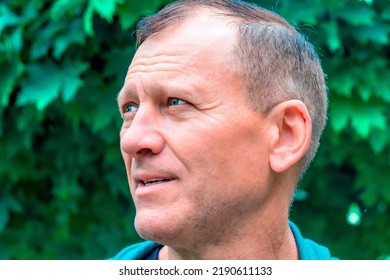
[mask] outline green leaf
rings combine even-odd
[[[35,64],[27,66],[27,71],[28,77],[21,91],[18,96],[17,101],[17,105],[24,105],[30,103],[34,103],[39,110],[43,109],[60,95],[61,91],[63,99],[68,102],[73,98],[79,88],[82,84],[82,80],[80,78],[81,73],[87,69],[87,65],[85,63],[77,61],[71,63],[66,61],[61,68],[51,62],[46,62],[42,64]]]
[[[356,27],[356,29],[354,32],[354,37],[360,42],[364,44],[370,42],[381,45],[385,45],[389,44],[389,40],[390,26],[387,24],[377,23],[377,24],[369,26],[362,26]]]
[[[23,30],[19,27],[12,31],[10,35],[4,36],[0,42],[0,62],[7,61],[11,63],[12,62],[18,57],[23,45],[22,31]]]
[[[116,5],[119,2],[123,2],[119,0],[90,0],[89,2],[93,7],[96,12],[103,18],[107,20],[109,22],[111,22],[115,11]]]
[[[390,19],[390,5],[386,5],[382,8],[380,16],[382,20],[389,21]]]
[[[50,10],[50,16],[52,20],[56,20],[69,17],[74,17],[74,16],[79,14],[81,8],[85,1],[83,0],[56,0],[54,4],[52,6]]]
[[[345,129],[350,120],[352,126],[358,135],[364,139],[368,138],[371,130],[375,128],[381,131],[385,131],[387,121],[385,113],[384,115],[385,108],[381,105],[377,105],[371,104],[370,106],[355,99],[339,98],[335,99],[332,99],[330,107],[330,122],[334,131],[338,133],[344,129]]]
[[[326,39],[328,47],[331,52],[333,52],[337,50],[341,47],[341,43],[339,35],[339,28],[337,22],[334,20],[333,20],[323,24],[322,27],[326,33],[327,34]]]
[[[93,25],[93,14],[94,10],[92,5],[90,3],[87,7],[86,11],[84,12],[83,19],[83,24],[85,33],[90,36],[94,36]]]
[[[36,39],[32,45],[31,50],[31,57],[35,60],[48,55],[48,51],[52,44],[52,40],[61,30],[61,29],[65,27],[59,22],[53,22],[53,23],[44,27],[42,27],[36,35]]]
[[[355,130],[361,137],[365,139],[370,135],[371,129],[376,128],[380,130],[386,130],[386,122],[387,122],[385,114],[383,112],[383,108],[376,106],[371,105],[364,108],[363,106],[359,108],[355,108],[353,116],[351,116],[352,126]]]
[[[115,12],[115,10],[117,3],[122,3],[123,0],[89,0],[87,8],[84,14],[84,29],[87,34],[91,36],[95,35],[94,34],[93,27],[93,16],[95,11],[103,18],[108,22],[112,22],[112,19]]]
[[[5,195],[5,196],[1,198],[0,203],[0,233],[3,231],[6,225],[9,220],[9,213],[12,211],[16,212],[20,212],[22,211],[22,207],[15,199],[15,198],[8,194]]]
[[[55,196],[61,200],[65,201],[66,202],[74,200],[75,197],[80,196],[83,192],[83,190],[77,182],[78,181],[74,178],[63,175],[65,174],[60,174],[60,175],[54,178],[54,184],[53,182],[54,187],[52,191]]]
[[[40,10],[44,4],[43,1],[27,1],[19,8],[22,8],[22,14],[20,18],[20,21],[22,25],[26,25],[32,22],[34,22],[42,16],[42,14]]]
[[[6,27],[15,25],[19,23],[19,17],[14,13],[4,4],[0,4],[0,35]]]
[[[375,153],[376,155],[380,155],[380,154],[385,148],[389,140],[387,135],[387,131],[382,131],[377,129],[373,129],[370,134],[369,142],[371,147]]]
[[[330,118],[330,123],[333,129],[336,133],[339,133],[347,127],[350,116],[353,114],[354,110],[351,104],[344,99],[339,98],[337,99],[332,99],[330,103],[330,109],[329,107],[330,113],[329,112]]]
[[[104,69],[104,77],[113,77],[117,79],[122,83],[125,77],[127,70],[135,51],[134,47],[130,48],[130,46],[128,47],[114,48],[104,55],[106,62],[106,66]]]
[[[54,49],[53,52],[53,56],[58,59],[60,59],[68,47],[73,44],[83,45],[85,41],[85,34],[82,29],[82,23],[80,19],[76,19],[76,20],[71,21],[66,28],[62,29],[60,33],[56,37],[54,40],[53,45]]]
[[[9,97],[13,90],[15,85],[17,82],[19,77],[23,70],[23,66],[20,62],[16,61],[15,62],[11,64],[7,63],[3,64],[0,64],[0,107],[5,107],[7,106],[9,101]]]
[[[373,4],[373,0],[359,0],[359,1],[367,3],[368,5],[372,5]]]
[[[371,87],[371,86],[367,84],[363,84],[358,87],[358,92],[362,99],[362,100],[367,102],[370,98],[372,94]]]
[[[384,69],[378,69],[377,74],[377,82],[375,85],[374,91],[375,95],[388,103],[390,103],[390,70],[385,67]]]
[[[120,23],[123,29],[126,30],[134,25],[138,19],[142,16],[150,15],[155,12],[156,12],[163,2],[159,0],[153,0],[149,1],[125,1],[118,5],[117,12],[119,16]]]
[[[332,76],[332,80],[330,82],[331,85],[335,85],[333,87],[338,94],[341,94],[347,97],[350,97],[352,93],[352,89],[355,83],[355,77],[349,74],[349,72],[343,71],[338,71]]]
[[[62,90],[62,97],[65,102],[68,102],[72,100],[80,87],[84,84],[82,79],[80,77],[82,73],[88,69],[88,64],[80,61],[74,61],[70,62],[66,61],[63,66],[61,70]]]
[[[322,4],[321,6],[321,1],[315,0],[310,1],[300,1],[302,2],[294,1],[284,1],[280,3],[281,7],[280,8],[280,13],[290,20],[288,21],[296,25],[300,23],[309,24],[313,25],[317,23],[319,15],[323,13]],[[303,5],[306,8],[302,9]]]
[[[6,207],[2,202],[0,205],[0,234],[3,231],[8,221],[9,217],[9,215]]]
[[[375,11],[372,7],[364,5],[357,5],[355,6],[351,5],[347,5],[343,10],[336,12],[335,13],[336,16],[348,22],[349,24],[357,26],[358,25],[372,25],[373,22],[376,16],[376,12]]]
[[[38,59],[44,56],[47,56],[50,48],[53,48],[53,56],[59,60],[63,54],[70,45],[75,44],[82,45],[85,41],[85,34],[82,29],[82,23],[80,19],[75,19],[65,24],[65,23],[61,21],[56,21],[49,25],[41,29],[37,34],[36,39],[33,44],[31,48],[31,55],[33,59]]]
[[[101,85],[95,81],[89,83],[89,87],[81,89],[80,97],[88,96],[93,91],[95,98],[101,102],[94,102],[94,100],[87,100],[87,105],[84,105],[89,108],[88,112],[89,113],[85,115],[84,119],[88,125],[94,132],[101,131],[107,131],[110,126],[111,128],[114,119],[118,118],[118,112],[117,105],[115,101],[115,91],[119,91],[119,87],[108,87],[105,85]],[[111,137],[110,134],[106,136]]]
[[[29,103],[34,103],[39,110],[43,109],[51,102],[58,97],[59,92],[61,87],[61,80],[59,79],[58,68],[54,63],[50,62],[45,62],[47,63],[28,65],[26,68],[26,70],[28,77],[23,86],[22,89],[17,98],[17,105],[25,105]]]

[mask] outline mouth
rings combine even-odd
[[[146,187],[163,183],[175,180],[172,178],[155,178],[153,179],[143,180],[139,180],[139,186],[142,186]]]
[[[161,193],[161,191],[165,191],[168,186],[169,189],[170,185],[170,182],[175,181],[177,178],[172,177],[164,175],[148,175],[142,174],[144,175],[139,175],[134,177],[135,181],[135,195],[138,199]]]
[[[134,195],[138,199],[156,195],[164,193],[168,189],[175,185],[170,183],[179,179],[172,174],[164,173],[158,173],[138,173],[134,174],[133,179],[135,183]]]
[[[159,173],[148,173],[140,172],[133,175],[133,178],[136,184],[134,185],[137,187],[148,187],[166,183],[178,179],[171,174],[158,172]]]

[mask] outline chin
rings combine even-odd
[[[135,228],[140,237],[146,240],[154,241],[160,244],[167,245],[172,242],[170,240],[176,240],[179,234],[180,230],[177,225],[173,222],[171,217],[171,221],[163,219],[162,217],[146,217],[141,215],[137,215],[135,219]]]

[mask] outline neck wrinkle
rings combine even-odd
[[[277,226],[277,230],[268,228],[268,230],[262,232],[256,236],[253,231],[252,236],[256,237],[248,242],[244,242],[246,239],[235,239],[230,242],[226,242],[204,248],[196,252],[189,250],[172,248],[167,246],[165,246],[160,250],[159,259],[182,260],[254,260],[258,259],[265,260],[298,260],[298,251],[294,236],[287,221],[285,226],[273,224]]]

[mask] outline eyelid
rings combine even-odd
[[[128,113],[132,113],[138,110],[138,106],[139,108],[138,104],[137,104],[133,102],[129,102],[125,104],[122,107],[122,113],[124,114]],[[127,108],[132,106],[136,108],[136,109],[131,111],[127,111]]]
[[[168,106],[175,106],[189,104],[189,102],[188,102],[183,99],[176,97],[171,97],[169,98],[168,99]],[[175,99],[180,101],[181,104],[177,104],[173,105],[170,104],[172,100],[176,100]]]

